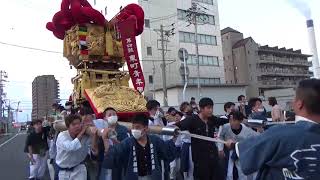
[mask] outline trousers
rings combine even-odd
[[[244,174],[241,168],[239,160],[235,161],[232,160],[231,156],[233,152],[234,151],[230,151],[229,159],[228,164],[227,176],[227,180],[233,180],[233,169],[234,165],[236,166],[238,173],[239,180],[254,180],[256,176],[256,173],[251,174],[247,176]]]
[[[87,180],[87,170],[84,164],[81,164],[79,165],[75,167],[74,167],[72,171],[64,170],[60,169],[59,172],[59,180]]]
[[[44,176],[47,166],[47,153],[45,156],[41,156],[38,154],[32,154],[33,158],[35,161],[36,162],[32,164],[31,161],[29,166],[30,168],[30,172],[29,179],[36,178],[42,178]]]

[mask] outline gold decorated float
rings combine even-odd
[[[88,101],[96,114],[97,115],[101,114],[107,107],[114,107],[119,113],[141,112],[145,112],[146,101],[142,94],[144,87],[144,79],[140,64],[134,37],[142,33],[144,16],[143,11],[139,5],[131,4],[124,8],[109,22],[106,20],[101,19],[101,15],[96,13],[93,9],[92,19],[85,20],[86,16],[81,16],[81,10],[74,19],[78,19],[80,23],[74,22],[68,15],[68,5],[60,10],[55,16],[63,16],[59,18],[53,18],[53,21],[47,24],[47,28],[54,33],[56,37],[63,40],[63,56],[68,59],[70,66],[74,67],[77,71],[77,75],[72,80],[74,87],[72,95],[72,100],[75,106],[77,106],[84,101]],[[70,9],[80,7],[70,3]],[[129,80],[132,79],[133,88],[129,87]],[[129,71],[123,70],[126,62]],[[75,3],[81,3],[81,1],[75,1]],[[87,20],[87,24],[82,22]],[[61,31],[64,27],[65,31]]]
[[[91,106],[93,106],[97,113],[101,113],[108,107],[112,107],[121,112],[142,112],[146,111],[145,105],[146,101],[140,93],[129,87],[130,75],[128,71],[120,70],[119,69],[123,68],[125,62],[122,44],[118,34],[107,24],[105,28],[95,25],[88,24],[85,26],[81,26],[77,25],[71,28],[66,34],[64,41],[64,57],[66,57],[71,65],[77,69],[77,76],[72,79],[72,83],[74,84],[73,97],[74,103],[78,104],[86,100],[90,101]]]

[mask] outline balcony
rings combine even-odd
[[[308,72],[310,71],[300,70],[289,69],[275,68],[260,68],[260,70],[258,74],[261,76],[294,76],[311,77],[312,75],[312,73]]]
[[[266,56],[260,56],[258,63],[263,64],[277,64],[281,65],[298,66],[310,67],[312,66],[312,62],[306,61],[307,60],[296,59],[282,58],[270,56],[264,57]]]
[[[280,80],[261,80],[263,81],[259,81],[258,84],[260,87],[267,88],[285,88],[296,87],[296,86],[299,81],[287,80],[282,81]]]

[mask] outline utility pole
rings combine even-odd
[[[155,85],[154,81],[155,73],[155,66],[154,61],[152,61],[153,65],[152,72],[152,81],[153,95],[153,99],[155,99]]]
[[[196,55],[197,65],[197,83],[198,95],[198,99],[201,99],[202,95],[201,94],[200,73],[200,67],[199,54],[199,50],[198,31],[198,25],[200,25],[207,24],[206,20],[207,21],[208,21],[205,16],[207,16],[204,11],[202,11],[199,7],[198,9],[198,4],[195,2],[191,1],[191,8],[189,8],[187,16],[189,23],[194,25],[195,39],[194,39]],[[198,23],[198,19],[200,19],[202,20],[202,24]],[[201,7],[206,9],[205,7],[201,6]]]
[[[3,109],[2,111],[3,105],[3,96],[4,92],[3,87],[4,89],[4,83],[2,83],[7,81],[4,79],[8,78],[7,72],[6,72],[2,70],[0,72],[0,119],[4,118],[3,117]]]
[[[200,76],[200,69],[199,52],[198,35],[198,28],[197,21],[197,17],[196,14],[193,18],[195,31],[195,45],[196,51],[197,67],[197,80],[198,96],[198,100],[202,99],[201,98],[201,93]],[[192,6],[195,6],[195,10],[197,7],[198,6],[194,3],[193,2]]]
[[[11,117],[11,110],[10,101],[9,99],[9,103],[7,111],[8,115],[7,119],[8,118],[6,129],[6,133],[9,133],[9,126],[11,123],[11,119],[10,121]]]
[[[168,106],[167,92],[166,79],[166,71],[165,56],[164,41],[165,41],[164,38],[164,31],[163,26],[161,23],[160,28],[161,45],[162,61],[162,66],[161,64],[162,72],[163,89],[164,96],[163,97],[164,106]]]
[[[18,119],[19,110],[19,106],[21,102],[19,101],[16,103],[18,104],[16,110],[16,117],[15,121],[18,122],[19,122]]]
[[[192,2],[191,9],[190,8],[191,13],[191,17],[190,18],[192,24],[194,24],[195,38],[195,48],[196,52],[197,68],[197,82],[198,98],[200,101],[201,97],[201,93],[200,76],[200,69],[199,52],[198,35],[198,24],[197,19],[199,15],[198,8],[196,3]]]
[[[0,120],[3,120],[4,118],[4,110],[5,110],[3,106],[3,95],[5,94],[3,89],[4,87],[4,82],[8,82],[4,79],[8,78],[8,76],[7,72],[6,72],[2,70],[0,72]],[[8,123],[7,121],[6,130],[6,134],[8,131],[9,121]]]
[[[165,57],[167,49],[165,43],[167,43],[170,36],[175,34],[174,31],[175,28],[174,27],[173,28],[174,24],[175,23],[171,24],[172,28],[170,30],[166,30],[163,28],[168,27],[161,24],[160,27],[160,29],[156,30],[155,31],[160,33],[160,37],[159,41],[161,42],[161,47],[159,50],[161,51],[162,61],[161,67],[162,75],[163,94],[163,104],[164,106],[168,106],[167,88],[166,67],[166,59]]]

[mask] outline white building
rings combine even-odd
[[[162,56],[159,29],[162,24],[165,30],[169,32],[173,28],[175,34],[168,37],[168,41],[165,43],[166,47],[165,60],[166,58],[166,79],[168,90],[168,106],[176,106],[182,102],[182,91],[184,82],[184,78],[180,75],[179,70],[182,63],[178,57],[178,50],[181,48],[186,48],[189,54],[188,65],[190,72],[188,81],[189,83],[186,93],[187,101],[192,97],[198,97],[196,88],[197,82],[197,64],[195,47],[194,43],[195,39],[195,30],[194,25],[187,23],[187,10],[191,8],[192,0],[137,0],[135,1],[143,7],[145,14],[145,29],[141,37],[141,49],[140,57],[146,82],[145,95],[151,98],[156,98],[163,106],[163,97],[162,90],[163,86],[161,66],[162,62]],[[200,82],[203,87],[201,89],[203,97],[207,96],[213,98],[220,94],[224,97],[231,97],[235,102],[237,95],[244,93],[244,85],[231,86],[225,85],[224,67],[221,38],[219,17],[217,0],[193,0],[205,14],[198,19],[203,24],[198,26],[199,57],[200,63]],[[115,1],[96,0],[97,8],[105,14],[106,8],[109,15],[111,14],[111,7],[118,12],[120,6],[124,6],[129,3],[135,2],[127,0],[124,4],[115,3]],[[102,1],[105,5],[101,5],[98,1]],[[224,88],[217,88],[221,85]],[[112,13],[111,17],[117,12]],[[117,4],[119,7],[113,7]],[[230,90],[225,91],[226,88]]]

